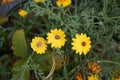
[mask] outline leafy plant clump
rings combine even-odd
[[[67,0],[55,0],[57,1],[49,0],[30,0],[23,5],[17,12],[13,12],[9,15],[15,18],[11,19],[12,25],[14,32],[12,37],[12,45],[11,47],[16,58],[14,63],[11,68],[12,80],[115,80],[120,79],[120,25],[119,20],[120,22],[120,6],[119,1],[115,0],[73,0],[75,1]]]

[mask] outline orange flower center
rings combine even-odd
[[[86,42],[82,42],[81,44],[82,46],[86,46]]]
[[[67,0],[58,0],[62,3],[63,3]]]
[[[55,39],[59,40],[60,38],[60,36],[59,35],[55,35]]]
[[[38,47],[38,48],[42,46],[42,42],[37,42],[36,47]]]

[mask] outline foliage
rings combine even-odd
[[[10,65],[12,64],[10,64],[14,58],[12,58],[8,55],[4,54],[6,55],[2,55],[0,58],[0,79],[3,80],[8,80],[6,79],[11,78],[11,77],[10,73],[11,75],[10,71],[11,69]]]
[[[16,31],[13,36],[12,42],[13,46],[12,48],[14,51],[14,55],[18,57],[23,58],[28,57],[27,54],[27,47],[25,38],[23,30],[18,30],[20,31]],[[21,44],[22,44],[22,45],[21,46]]]
[[[76,76],[76,74],[80,73],[84,80],[88,80],[88,76],[94,75],[94,74],[98,76],[99,80],[113,80],[119,77],[120,77],[119,72],[120,74],[120,48],[119,50],[120,42],[120,4],[119,0],[76,0],[72,1],[72,4],[66,7],[58,7],[54,1],[52,0],[47,0],[44,2],[40,3],[36,3],[32,0],[30,0],[21,8],[27,11],[27,15],[25,17],[21,17],[17,12],[11,13],[11,16],[14,16],[14,19],[12,19],[12,24],[11,32],[9,33],[13,34],[12,40],[12,44],[13,54],[14,54],[16,58],[14,63],[12,66],[12,80],[42,80],[46,79],[51,80],[74,80]],[[62,48],[52,48],[51,45],[52,43],[46,45],[48,46],[47,51],[43,54],[36,54],[36,52],[34,52],[30,46],[33,37],[38,36],[40,36],[46,39],[48,33],[54,29],[59,29],[63,30],[66,36],[66,42]],[[72,50],[72,38],[76,38],[76,34],[80,34],[81,33],[85,33],[90,38],[91,42],[91,48],[87,54],[86,55],[82,54],[83,55],[76,54],[76,52]],[[0,40],[3,39],[7,35],[3,31],[4,36],[1,37]],[[3,32],[0,32],[1,35],[2,33]],[[87,67],[89,66],[90,68]],[[78,75],[77,78],[79,77]]]

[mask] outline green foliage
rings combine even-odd
[[[0,15],[0,24],[3,24],[8,21],[8,18],[6,17],[4,17]]]
[[[26,38],[25,40],[24,30],[22,28],[21,30],[17,30],[14,34],[12,40],[13,45],[12,48],[14,52],[14,55],[17,57],[23,58],[28,57],[27,49]]]
[[[10,48],[11,40],[10,39],[12,34],[12,30],[15,30],[12,28],[13,29],[9,28],[4,28],[1,24],[0,26],[0,80],[7,80],[11,78],[11,67],[13,66],[11,66],[14,59],[14,56],[12,56],[12,52]]]
[[[52,80],[74,80],[76,75],[76,73],[81,73],[84,77],[85,80],[87,80],[88,76],[93,74],[91,70],[88,69],[88,63],[92,61],[93,61],[97,62],[100,66],[101,68],[101,72],[97,74],[99,76],[100,80],[110,80],[118,74],[116,71],[120,72],[120,49],[117,47],[120,47],[120,4],[119,0],[73,0],[71,5],[67,7],[63,8],[61,7],[57,7],[52,0],[47,0],[43,3],[34,3],[36,2],[30,0],[22,7],[27,11],[28,15],[24,18],[20,17],[17,12],[11,14],[16,18],[12,20],[14,28],[13,28],[15,33],[14,34],[12,38],[12,47],[14,54],[17,57],[21,57],[14,64],[12,69],[13,73],[12,79],[15,80],[27,80],[31,79],[36,80],[43,80],[45,79],[47,74],[50,74],[49,78]],[[60,49],[55,49],[51,48],[48,44],[48,52],[47,50],[45,54],[40,55],[33,52],[30,46],[31,39],[35,36],[40,36],[46,38],[47,34],[50,30],[55,28],[59,28],[61,29],[65,32],[67,41],[66,42],[65,46]],[[84,55],[79,55],[72,51],[72,45],[71,47],[72,38],[78,33],[86,33],[91,39],[91,45],[92,47],[90,51],[86,56]],[[5,36],[4,38],[3,34],[6,35],[4,31],[1,30],[0,35],[2,35],[0,45],[0,47],[4,45],[1,43],[4,42]],[[56,66],[53,66],[54,59],[53,61],[52,59],[54,55],[55,59],[55,62]],[[54,67],[56,67],[55,71],[50,69]],[[16,31],[16,29],[20,29],[18,28],[22,29]]]
[[[51,68],[53,63],[52,56],[53,58],[52,52],[46,52],[45,54],[41,55],[34,54],[33,57],[33,59],[34,63],[39,64],[40,64],[40,70],[45,71],[49,71]],[[55,56],[56,66],[56,70],[60,69],[63,65],[62,63],[63,61],[61,60],[63,59],[58,56]]]
[[[19,80],[17,79],[22,80],[29,80],[29,74],[30,76],[29,67],[28,63],[25,63],[26,60],[22,59],[17,61],[16,61],[13,66],[12,70],[13,78],[10,80]]]
[[[120,7],[115,5],[120,5],[114,0],[104,0],[100,1],[96,0],[84,0],[78,1],[80,0],[72,1],[76,4],[71,5],[70,7],[64,8],[59,8],[53,5],[53,1],[49,0],[44,3],[38,4],[37,4],[31,1],[28,2],[24,7],[27,11],[31,13],[34,12],[34,17],[39,17],[43,20],[40,21],[45,25],[44,28],[43,33],[46,34],[47,34],[47,32],[54,28],[60,28],[64,30],[67,36],[67,43],[63,50],[64,55],[63,54],[59,54],[63,56],[70,55],[69,56],[70,62],[68,65],[64,65],[63,70],[64,75],[61,76],[64,78],[57,78],[58,79],[65,79],[72,80],[75,76],[76,72],[80,72],[86,75],[90,75],[91,73],[87,68],[87,66],[88,62],[93,61],[95,61],[99,63],[104,71],[99,74],[100,78],[106,77],[104,78],[108,80],[111,78],[106,76],[113,76],[114,74],[114,69],[112,69],[120,65],[114,63],[119,63],[120,59],[118,56],[119,54],[116,47],[118,46],[120,39],[118,39],[118,35],[120,35],[120,27],[119,22],[120,18],[119,17],[120,15],[118,9],[119,11]],[[73,38],[74,37],[76,33],[85,33],[89,36],[91,37],[92,44],[92,48],[91,50],[86,57],[77,55],[76,56],[72,50],[71,52],[71,47],[70,42],[71,44],[71,38]],[[112,6],[112,12],[116,11],[115,12],[113,15],[111,12],[111,4]],[[41,33],[37,35],[39,35],[44,36],[41,31]],[[101,62],[105,60],[107,62]],[[114,66],[109,66],[112,65]],[[105,74],[107,75],[102,75]],[[56,79],[56,77],[54,78],[55,79]],[[117,8],[117,12],[116,10]]]
[[[12,68],[12,73],[13,75],[12,80],[29,80],[30,78],[30,72],[33,70],[35,74],[35,77],[37,78],[39,77],[44,78],[46,78],[42,76],[43,73],[41,72],[43,71],[46,72],[46,71],[50,71],[50,70],[52,66],[53,60],[52,61],[53,54],[50,52],[46,52],[46,54],[40,55],[35,54],[28,56],[28,52],[26,42],[24,31],[23,29],[19,29],[21,30],[16,30],[12,38],[12,42],[13,44],[12,46],[13,52],[15,56],[20,58],[21,59],[17,59],[13,65]],[[58,57],[60,56],[55,56],[56,66],[56,70],[61,68],[63,66],[62,63],[62,58]],[[39,70],[43,70],[41,71]]]
[[[10,73],[11,70],[10,61],[11,63],[14,58],[12,58],[8,55],[6,54],[1,56],[0,57],[0,80],[6,80],[10,78],[11,76],[10,77],[11,71]]]

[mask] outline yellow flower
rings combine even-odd
[[[60,29],[53,29],[55,30],[51,30],[51,32],[47,34],[47,38],[48,42],[46,43],[51,44],[52,49],[53,47],[58,48],[62,48],[60,47],[64,46],[66,40],[65,37],[66,36],[64,32],[65,31],[63,31]]]
[[[73,42],[72,43],[73,47],[71,48],[77,52],[75,53],[80,53],[78,54],[82,55],[82,52],[85,56],[91,48],[91,42],[90,38],[86,36],[87,35],[82,33],[80,34],[76,34],[76,38],[72,38]]]
[[[97,75],[90,75],[92,76],[88,76],[88,80],[99,80]]]
[[[33,50],[34,51],[38,54],[46,53],[45,52],[45,50],[47,50],[46,40],[43,39],[45,38],[40,37],[36,37],[34,38],[33,38],[31,43],[31,47]]]
[[[23,9],[19,10],[18,14],[22,17],[25,17],[27,15],[27,11]]]
[[[40,2],[44,2],[46,0],[34,0],[34,2],[39,3]]]
[[[57,6],[62,7],[60,6],[64,7],[69,6],[71,4],[71,0],[57,0],[57,3],[56,1]]]

